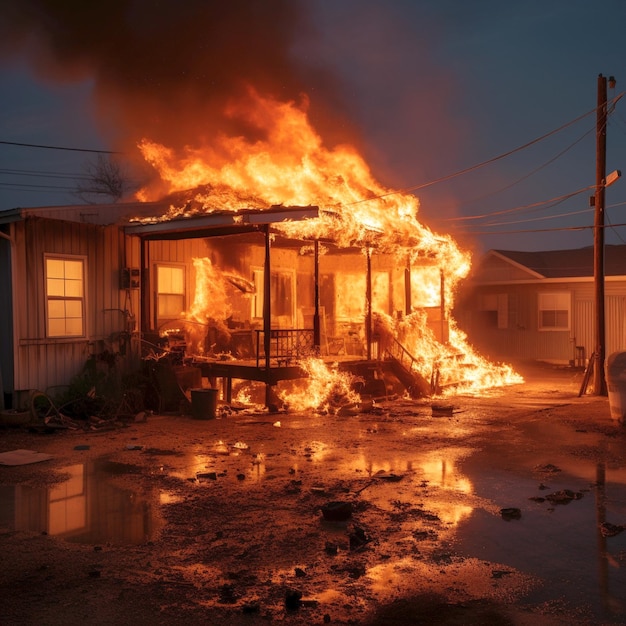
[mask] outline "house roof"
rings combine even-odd
[[[594,246],[589,246],[583,248],[529,252],[525,251],[491,250],[487,255],[497,256],[529,270],[540,278],[571,278],[590,277],[594,275]],[[605,245],[604,266],[606,276],[626,276],[626,245]]]
[[[262,225],[268,225],[286,221],[297,221],[319,216],[319,207],[294,207],[274,206],[266,209],[244,208],[238,211],[219,210],[203,213],[197,212],[190,216],[173,218],[161,217],[167,214],[169,207],[165,202],[129,202],[127,203],[76,205],[22,208],[17,208],[0,211],[0,225],[23,220],[29,217],[39,217],[101,225],[117,225],[125,228],[127,233],[151,239],[179,239],[189,237],[203,237],[255,231]]]

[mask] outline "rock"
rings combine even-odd
[[[582,498],[584,495],[580,492],[575,492],[565,489],[560,491],[550,494],[546,496],[546,500],[547,500],[554,504],[567,504],[573,500],[577,500]]]
[[[288,610],[297,610],[301,607],[302,592],[295,590],[291,589],[287,591],[285,597],[285,608]]]
[[[508,521],[512,520],[521,519],[521,510],[518,508],[510,507],[508,508],[504,508],[500,510],[501,515],[502,519]]]
[[[344,521],[351,518],[353,508],[351,502],[335,501],[327,503],[321,507],[323,518],[328,521]]]

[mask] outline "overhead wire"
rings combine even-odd
[[[419,190],[454,178],[476,170],[505,158],[523,150],[573,125],[588,116],[597,112],[597,107],[594,108],[553,130],[524,144],[506,152],[471,166],[425,183],[399,189],[389,191],[385,193],[348,203],[344,206],[349,206],[379,199],[390,196]],[[624,95],[624,91],[610,101],[610,103],[614,109],[615,103]]]
[[[0,144],[6,145],[10,145],[18,147],[23,147],[56,150],[71,151],[91,153],[102,154],[121,154],[120,152],[98,149],[91,149],[70,147],[39,144],[34,144],[19,142],[0,140]]]

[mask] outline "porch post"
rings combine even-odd
[[[446,316],[445,288],[445,278],[444,274],[443,269],[440,268],[440,313],[441,321],[440,319],[441,335],[441,343],[447,343],[448,338]]]
[[[266,383],[266,406],[269,408],[271,404],[271,387],[269,381],[270,370],[271,324],[271,275],[270,252],[270,247],[269,224],[265,224],[265,248],[264,271],[264,288],[263,311],[264,345],[265,362],[267,382]]]
[[[321,338],[320,319],[319,296],[319,241],[316,239],[314,243],[314,306],[313,331],[313,335],[314,349],[318,357],[321,353]]]
[[[412,302],[411,279],[411,262],[410,257],[411,256],[407,255],[407,261],[406,266],[404,271],[405,283],[405,313],[408,317],[412,312]]]
[[[145,332],[152,328],[150,321],[150,273],[148,248],[149,242],[143,238],[140,238],[140,262],[141,270],[140,293],[140,315],[141,325],[139,329],[140,340]]]
[[[366,288],[366,331],[367,353],[367,359],[371,361],[372,355],[372,293],[371,270],[371,252],[369,247],[367,250],[367,265]]]

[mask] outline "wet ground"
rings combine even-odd
[[[433,412],[432,402],[397,400],[375,404],[371,412],[346,416],[236,411],[208,421],[183,416],[153,416],[104,431],[66,430],[45,434],[17,428],[0,429],[0,452],[24,449],[50,454],[51,460],[20,466],[0,466],[0,624],[324,624],[626,624],[626,499],[626,429],[610,417],[608,398],[578,395],[582,372],[543,366],[520,370],[528,382],[478,397],[459,396],[438,401],[443,409]]]

